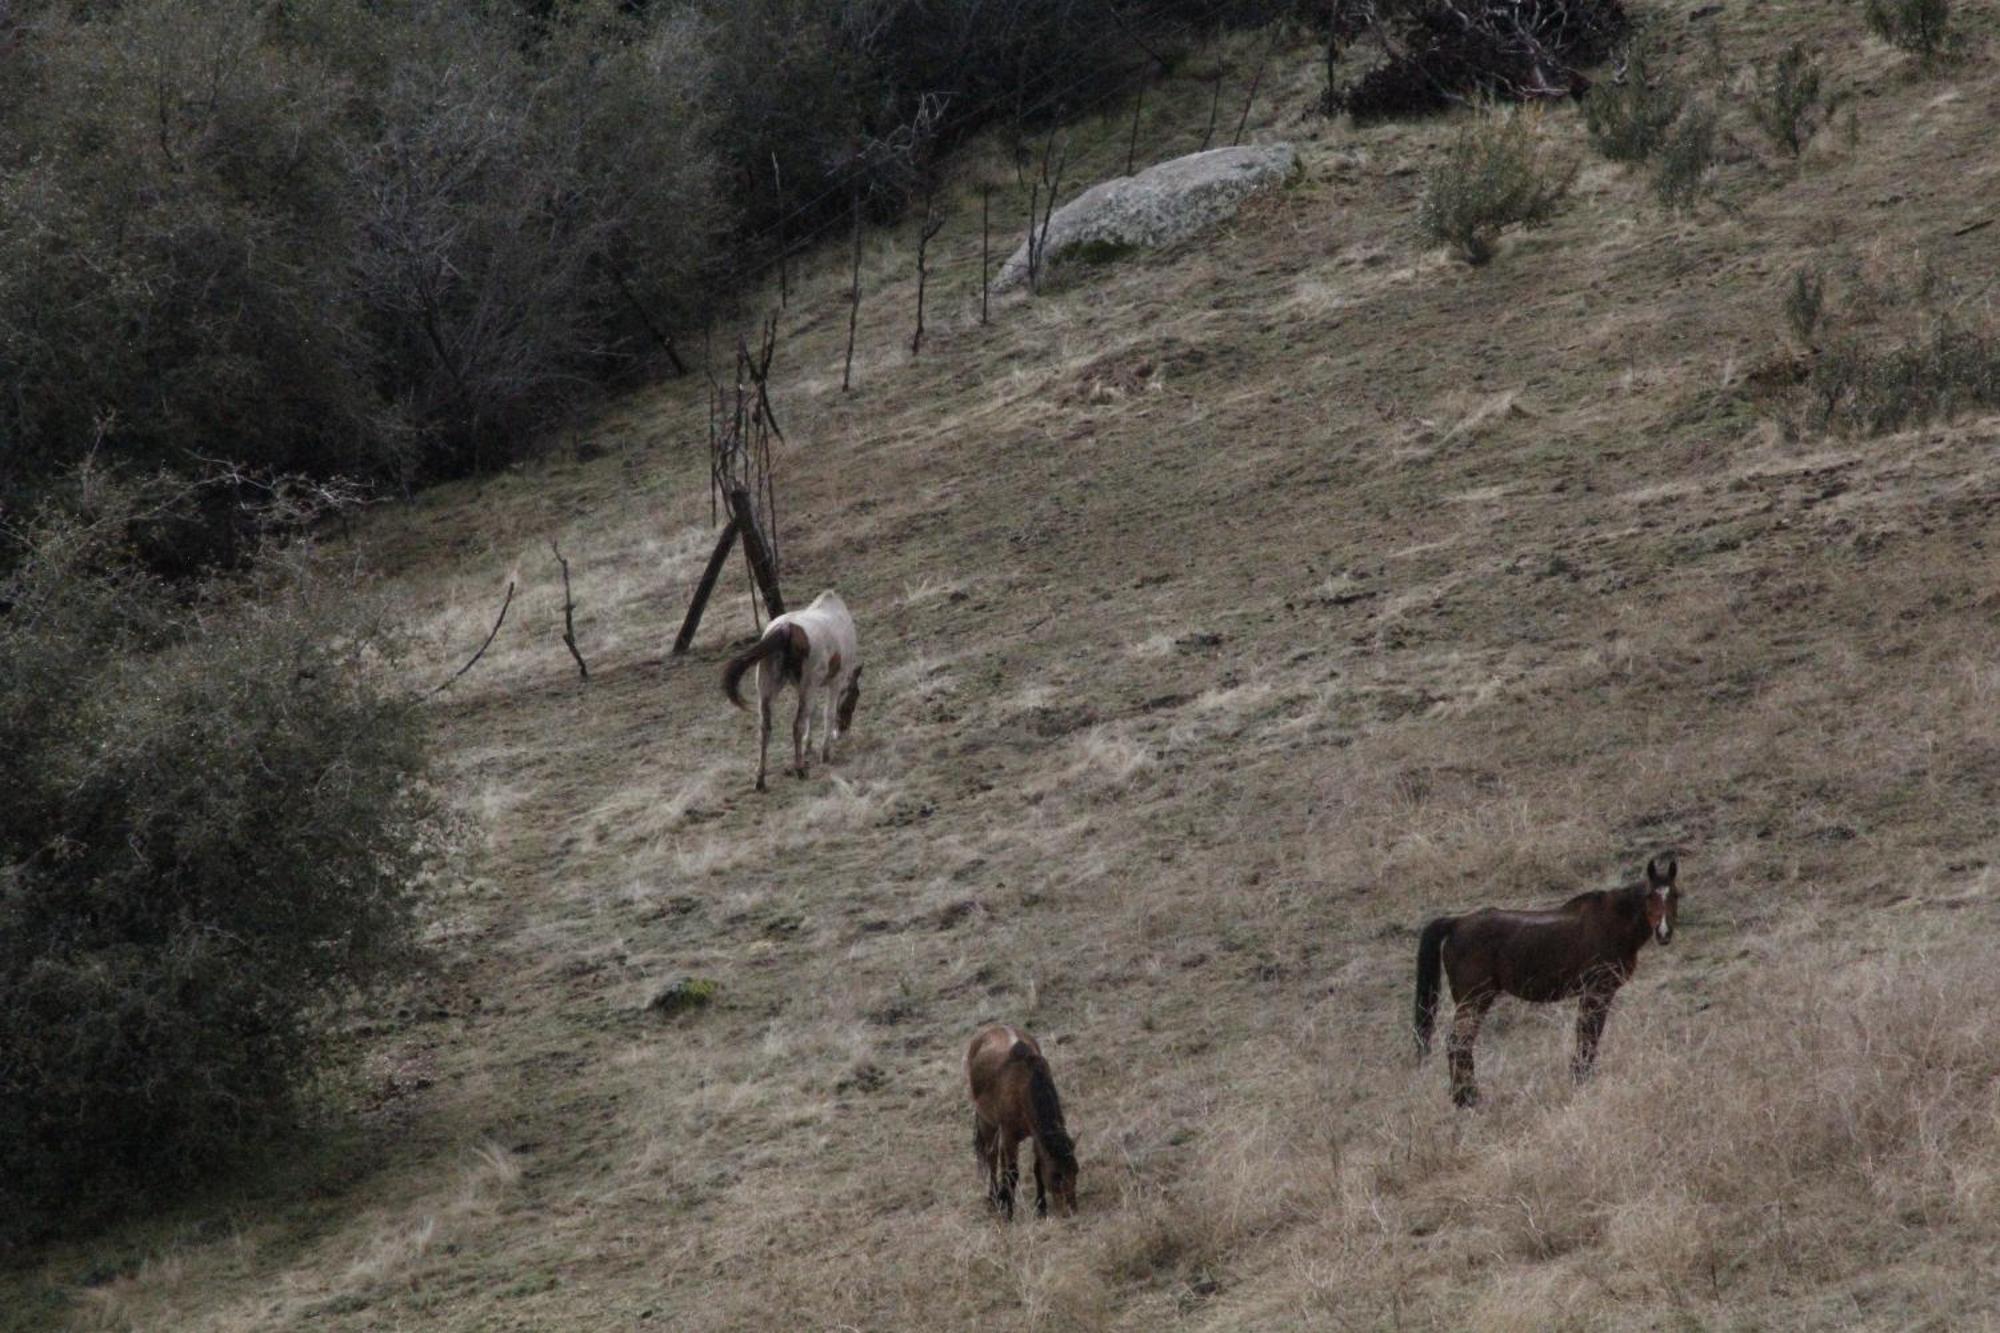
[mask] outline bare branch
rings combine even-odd
[[[498,615],[491,631],[477,652],[456,672],[432,691],[433,695],[440,693],[466,674],[483,656],[499,633],[515,592],[515,582],[510,580]]]
[[[579,650],[574,628],[573,617],[574,604],[571,592],[569,563],[560,551],[555,538],[550,539],[551,550],[561,567],[565,600],[563,642],[575,660],[582,680],[587,684],[588,678],[587,666]]]

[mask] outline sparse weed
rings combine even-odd
[[[1794,43],[1776,61],[1758,65],[1756,86],[1749,108],[1756,124],[1779,146],[1796,158],[1832,112],[1835,99],[1822,97],[1823,74],[1818,61],[1801,43]]]
[[[1600,81],[1592,87],[1583,104],[1587,131],[1593,145],[1609,160],[1628,163],[1644,162],[1665,145],[1670,127],[1681,114],[1686,97],[1667,75],[1654,69],[1655,51],[1652,42],[1640,37],[1626,49],[1622,79]]]
[[[1661,148],[1653,182],[1656,198],[1670,212],[1691,212],[1703,197],[1712,191],[1714,183],[1713,169],[1717,161],[1717,118],[1713,107],[1702,104],[1687,112],[1669,132]]]
[[[1871,435],[1949,417],[1967,409],[2000,406],[2000,335],[1989,318],[1966,317],[1964,286],[1925,255],[1911,274],[1858,272],[1849,281],[1838,313],[1827,306],[1822,276],[1816,268],[1795,271],[1784,304],[1786,321],[1800,342],[1810,348],[1828,344],[1815,358],[1809,378],[1810,415],[1817,424]],[[1883,323],[1902,331],[1901,341],[1864,340],[1856,330]]]
[[[1812,347],[1824,310],[1824,279],[1819,269],[1812,266],[1802,266],[1793,272],[1784,303],[1786,320],[1792,332],[1802,346]]]
[[[1949,318],[1939,318],[1924,335],[1885,351],[1868,348],[1852,337],[1843,339],[1815,362],[1810,382],[1815,414],[1821,423],[1873,434],[1949,417],[1964,409],[2000,407],[2000,342],[1991,329],[1966,327]]]
[[[1540,138],[1528,120],[1516,113],[1488,112],[1462,129],[1445,158],[1426,173],[1418,220],[1422,233],[1433,242],[1454,246],[1468,262],[1477,265],[1490,261],[1499,232],[1514,225],[1529,229],[1545,224],[1559,212],[1579,167],[1574,160],[1562,161]]]
[[[1962,45],[1962,35],[1952,27],[1949,0],[1869,0],[1863,15],[1870,30],[1885,41],[1917,57],[1923,67],[1929,68],[1957,52]]]

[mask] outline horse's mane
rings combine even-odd
[[[1616,902],[1626,898],[1640,896],[1650,888],[1645,881],[1641,880],[1620,885],[1614,889],[1587,890],[1573,896],[1562,904],[1563,909],[1579,908],[1595,902]]]
[[[1036,1135],[1052,1156],[1067,1166],[1075,1163],[1075,1145],[1065,1128],[1060,1100],[1046,1061],[1037,1055],[1029,1060],[1030,1076],[1028,1089],[1034,1121]]]

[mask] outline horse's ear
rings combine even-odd
[[[1673,885],[1677,875],[1677,859],[1670,853],[1663,858],[1657,857],[1649,860],[1647,867],[1648,883],[1657,888],[1661,888]]]

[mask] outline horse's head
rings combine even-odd
[[[1678,861],[1671,852],[1663,856],[1650,859],[1646,868],[1647,894],[1645,900],[1646,920],[1656,941],[1663,946],[1670,942],[1677,915],[1679,893],[1676,882]]]
[[[859,683],[863,668],[857,666],[839,700],[837,707],[837,720],[839,731],[843,735],[850,731],[853,717],[860,695],[860,687]]]
[[[1048,1182],[1049,1193],[1054,1196],[1056,1212],[1061,1216],[1074,1216],[1077,1211],[1077,1186],[1079,1167],[1074,1152],[1074,1140],[1071,1139],[1064,1150],[1050,1152],[1050,1170],[1051,1178]]]

